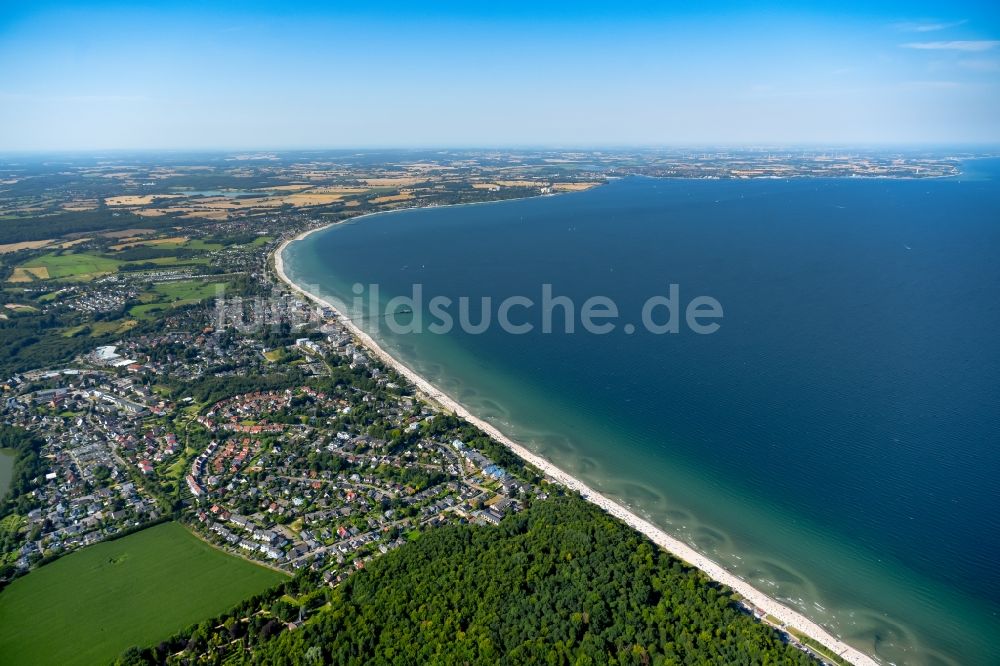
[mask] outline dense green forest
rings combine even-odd
[[[0,498],[0,516],[5,516],[14,509],[25,511],[33,507],[34,503],[28,495],[34,485],[36,478],[44,471],[45,466],[40,456],[42,441],[33,434],[23,429],[0,423],[0,449],[12,449],[15,455],[9,488]]]
[[[11,374],[43,366],[65,362],[78,354],[90,350],[104,340],[86,337],[72,338],[63,335],[66,324],[82,320],[78,317],[67,316],[65,320],[59,319],[55,314],[47,313],[25,312],[23,313],[10,313],[6,319],[0,319],[0,348],[4,349],[0,357],[0,376],[5,378]]]
[[[68,234],[82,234],[103,231],[136,228],[148,228],[157,229],[189,225],[191,221],[172,216],[158,219],[137,216],[129,212],[117,211],[102,206],[93,211],[63,212],[43,216],[35,215],[5,220],[0,225],[0,244],[62,237]]]
[[[211,404],[241,394],[257,391],[272,391],[283,390],[299,386],[305,383],[305,377],[301,372],[293,372],[246,376],[213,376],[203,377],[191,382],[171,381],[169,385],[174,394],[192,397],[197,402]]]
[[[31,493],[37,483],[37,479],[45,472],[46,464],[40,454],[43,442],[33,434],[23,429],[0,423],[0,449],[8,449],[14,452],[14,458],[9,487],[5,493],[0,493],[0,580],[10,579],[15,573],[15,569],[4,555],[18,549],[20,542],[18,538],[19,519],[17,513],[22,515],[37,507],[37,501]]]
[[[498,527],[452,526],[425,531],[407,545],[373,561],[335,589],[300,596],[305,625],[289,631],[286,624],[299,618],[298,608],[277,596],[255,600],[256,608],[244,604],[230,616],[202,624],[154,648],[128,650],[118,664],[186,663],[245,664],[426,664],[813,664],[809,656],[783,643],[777,633],[739,610],[732,594],[654,546],[642,536],[578,497],[558,497],[534,502],[525,512],[507,517]]]

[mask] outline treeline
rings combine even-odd
[[[7,319],[0,319],[0,348],[3,352],[0,356],[0,377],[6,377],[11,374],[39,367],[43,367],[68,361],[78,354],[88,350],[101,343],[101,339],[89,338],[66,338],[61,333],[62,327],[79,320],[78,316],[72,315],[69,322],[60,320],[59,316],[53,313],[22,312],[9,314]]]
[[[405,486],[409,486],[418,492],[447,481],[449,477],[440,472],[416,467],[402,468],[392,465],[383,465],[378,468],[378,472],[381,478],[399,483]]]
[[[119,230],[133,228],[149,228],[158,229],[187,224],[191,221],[173,217],[156,218],[142,217],[123,211],[115,211],[101,206],[92,211],[61,212],[55,214],[9,219],[0,223],[0,244],[57,238],[70,234],[81,234],[107,230]]]
[[[30,495],[45,472],[46,466],[41,457],[43,441],[32,433],[26,430],[0,423],[0,449],[8,449],[14,451],[14,458],[9,489],[0,498],[0,589],[17,574],[17,570],[10,561],[10,556],[18,550],[23,543],[21,532],[24,515],[39,505]]]
[[[198,256],[203,253],[197,250],[186,248],[167,248],[152,246],[137,246],[103,254],[102,256],[121,261],[146,261],[154,259],[170,257],[175,257],[179,259],[186,259]]]
[[[249,244],[255,241],[260,237],[258,234],[249,232],[234,232],[230,233],[207,235],[202,239],[207,243],[217,243],[225,246],[240,245],[244,245]]]
[[[305,375],[296,370],[284,373],[248,376],[211,376],[203,377],[193,381],[183,381],[171,380],[169,384],[172,395],[180,398],[191,397],[197,402],[211,404],[238,395],[246,393],[284,390],[300,386],[305,383]]]
[[[119,665],[217,663],[254,665],[475,663],[481,664],[814,664],[809,656],[783,643],[778,633],[739,610],[733,594],[651,544],[639,534],[578,497],[562,497],[534,503],[525,512],[507,517],[498,527],[458,526],[434,528],[401,548],[375,560],[327,594],[330,606],[320,609],[320,600],[311,595],[303,613],[305,625],[288,632],[286,622],[298,615],[272,605],[255,614],[248,609],[203,625],[214,628],[197,635],[180,636],[156,649],[132,649],[118,661]]]
[[[39,558],[33,562],[33,568],[29,571],[18,570],[13,565],[7,564],[0,566],[0,592],[16,578],[22,576],[54,562],[74,551],[60,551]],[[101,542],[111,542],[131,535],[157,525],[174,520],[174,516],[168,515],[132,526],[104,537]]]
[[[14,459],[9,488],[0,498],[0,590],[18,575],[18,569],[14,565],[19,550],[24,543],[24,515],[38,506],[38,501],[29,494],[37,487],[47,468],[41,456],[42,440],[26,430],[0,423],[0,449],[9,449],[14,451]]]
[[[135,647],[128,649],[116,660],[115,664],[138,666],[142,664],[166,664],[170,658],[171,663],[182,663],[170,656],[182,650],[189,651],[193,654],[206,649],[209,640],[224,636],[231,640],[238,640],[249,643],[265,640],[281,631],[283,627],[279,620],[261,613],[262,608],[270,609],[283,594],[301,594],[313,589],[317,596],[322,595],[316,580],[306,575],[301,574],[292,580],[278,585],[246,599],[231,610],[224,616],[193,625],[161,642],[154,647],[142,649]]]
[[[26,497],[35,486],[46,468],[40,454],[44,442],[34,434],[26,430],[0,423],[0,449],[12,449],[15,455],[10,484],[6,493],[0,498],[3,502],[0,506],[0,517],[4,517],[14,512],[25,513],[35,505]]]

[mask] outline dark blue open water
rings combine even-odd
[[[294,280],[346,304],[353,303],[352,283],[378,283],[383,301],[422,283],[425,301],[435,295],[495,298],[521,294],[540,302],[543,282],[580,305],[593,294],[611,296],[622,313],[615,333],[509,335],[495,325],[483,334],[395,335],[383,324],[377,337],[406,362],[504,431],[703,550],[870,653],[898,663],[997,663],[995,639],[1000,636],[1000,524],[998,486],[1000,462],[1000,160],[967,164],[966,177],[937,180],[791,180],[713,181],[626,179],[584,193],[485,205],[418,210],[375,216],[318,233],[286,249],[286,266]],[[715,297],[725,308],[720,330],[713,335],[623,333],[624,322],[638,323],[642,302],[678,283],[682,305],[699,294]],[[525,310],[513,310],[512,320],[526,320]]]

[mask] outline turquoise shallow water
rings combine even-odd
[[[609,295],[620,308],[620,323],[637,323],[644,300],[678,283],[682,303],[699,294],[717,298],[726,312],[720,330],[713,335],[625,333],[620,326],[611,334],[507,334],[495,326],[480,334],[394,334],[382,321],[375,335],[394,353],[464,404],[514,437],[819,621],[860,648],[894,663],[993,663],[1000,626],[1000,577],[994,564],[1000,543],[997,493],[1000,347],[994,342],[1000,321],[1000,162],[975,162],[976,177],[927,181],[845,180],[737,181],[625,179],[585,193],[496,204],[417,210],[370,217],[314,234],[286,249],[286,270],[298,283],[353,308],[352,283],[378,284],[382,301],[422,285],[426,303],[431,296],[470,297],[524,295],[539,301],[543,282],[580,304],[591,295]],[[358,319],[370,328],[380,319]]]

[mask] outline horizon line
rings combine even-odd
[[[736,149],[744,150],[835,149],[1000,149],[1000,139],[989,141],[920,141],[852,142],[848,141],[830,142],[769,142],[765,141],[723,142],[629,143],[556,144],[450,145],[443,144],[409,145],[391,145],[295,146],[273,147],[261,146],[135,147],[41,148],[0,149],[0,155],[63,155],[161,153],[213,153],[254,152],[283,153],[356,151],[360,152],[483,151],[597,151],[654,150],[713,150]]]

